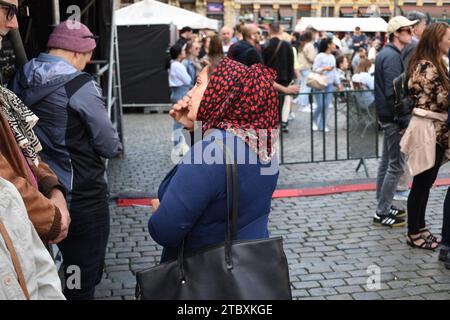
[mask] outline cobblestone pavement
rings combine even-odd
[[[285,249],[289,262],[290,274],[294,299],[450,299],[450,272],[437,259],[438,252],[411,249],[405,243],[405,228],[385,229],[372,226],[371,220],[375,207],[374,192],[357,192],[324,196],[278,199],[273,201],[269,227],[272,236],[283,236]],[[108,173],[112,194],[124,191],[137,191],[156,192],[158,185],[173,164],[170,160],[170,131],[172,123],[166,114],[126,114],[124,119],[126,151],[124,157],[110,161]],[[148,208],[137,207],[119,208],[111,204],[111,231],[106,259],[105,278],[97,288],[96,295],[98,299],[133,299],[135,283],[134,271],[158,264],[161,248],[149,237],[147,223],[150,213]],[[322,183],[326,181],[332,183],[365,178],[364,171],[354,172],[358,161],[340,161],[338,162],[289,165],[282,166],[280,174],[279,187],[302,184]],[[427,223],[431,230],[439,234],[442,220],[442,206],[446,187],[432,189],[427,212]],[[374,290],[367,287],[368,268],[375,265],[381,269],[381,288]],[[368,160],[368,167],[371,178],[375,177],[377,160]],[[297,145],[302,146],[301,135],[298,135]],[[448,173],[448,165],[442,169],[443,175]],[[292,129],[289,135],[296,134]]]

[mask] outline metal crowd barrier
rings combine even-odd
[[[360,160],[357,169],[363,166],[368,177],[365,160],[371,158],[379,158],[380,133],[375,110],[373,90],[347,90],[343,91],[302,93],[297,95],[280,95],[280,100],[285,100],[283,111],[280,103],[280,121],[286,120],[288,112],[286,109],[291,99],[291,109],[296,118],[289,120],[288,131],[280,130],[280,136],[279,151],[281,164],[290,164],[320,162],[348,160]],[[324,106],[328,95],[331,99],[329,109],[319,108],[319,98]],[[297,105],[302,96],[306,96],[307,105],[300,110]],[[314,122],[315,117],[320,118],[319,123]],[[317,130],[320,129],[327,128],[326,130]]]

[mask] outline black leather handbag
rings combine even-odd
[[[228,150],[224,147],[226,157],[227,193],[228,213],[226,227],[225,242],[204,248],[186,255],[184,251],[184,240],[178,251],[178,259],[144,270],[137,272],[136,299],[164,300],[291,300],[288,265],[281,237],[265,239],[240,241],[236,240],[238,211],[237,206],[237,178],[236,165]],[[230,200],[232,200],[231,211],[230,208]],[[224,145],[216,140],[217,144]]]

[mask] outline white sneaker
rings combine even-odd
[[[295,119],[295,113],[293,112],[291,112],[288,117],[288,121],[290,121]]]
[[[326,132],[330,132],[331,130],[327,127],[325,127],[324,131]]]
[[[319,129],[317,124],[313,122],[312,126],[312,130],[314,131],[318,131]]]

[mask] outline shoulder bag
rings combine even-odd
[[[137,272],[136,299],[165,300],[292,300],[290,285],[287,259],[284,252],[281,237],[265,239],[249,240],[236,240],[238,211],[237,205],[238,201],[237,169],[229,150],[224,146],[226,162],[227,204],[228,212],[225,231],[225,242],[205,248],[189,254],[184,253],[185,241],[180,245],[177,260],[167,262],[151,268]],[[224,145],[221,141],[216,140],[217,145]]]

